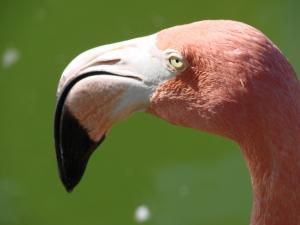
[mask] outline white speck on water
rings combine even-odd
[[[2,56],[2,65],[4,68],[8,68],[12,66],[18,61],[19,61],[20,57],[20,52],[15,48],[7,48],[4,52]]]
[[[150,211],[148,207],[144,205],[142,205],[138,207],[135,211],[135,219],[138,223],[142,223],[148,220],[150,217],[151,216]]]

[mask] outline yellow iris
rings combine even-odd
[[[183,60],[184,59],[182,59],[177,56],[173,56],[175,55],[171,56],[170,55],[169,62],[176,70],[183,70],[185,68],[185,64]]]

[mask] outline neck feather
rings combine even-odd
[[[299,110],[292,110],[288,112],[284,110],[286,114],[284,117],[281,113],[278,118],[269,122],[265,118],[265,122],[258,129],[248,130],[249,133],[238,140],[247,163],[250,172],[253,190],[253,205],[251,221],[251,225],[300,225],[300,140],[299,136],[300,132],[300,123]],[[285,108],[290,107],[285,105]]]

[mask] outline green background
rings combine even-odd
[[[65,191],[58,177],[53,141],[53,117],[57,82],[64,68],[71,59],[84,50],[100,45],[150,34],[167,27],[199,20],[221,18],[238,20],[251,24],[264,32],[277,44],[300,75],[300,1],[263,1],[259,0],[245,1],[232,0],[228,1],[174,1],[153,0],[149,1],[115,1],[33,0],[19,1],[1,0],[0,5],[0,101],[0,225],[130,225],[138,223],[134,216],[136,208],[141,205],[147,205],[152,216],[142,224],[165,225],[234,225],[249,224],[251,205],[251,189],[249,176],[242,156],[237,145],[228,140],[208,134],[189,129],[177,127],[146,114],[138,113],[129,119],[114,126],[104,143],[98,149],[91,159],[84,177],[79,186],[70,195]],[[11,48],[19,52],[19,60],[10,66],[4,66],[3,57]]]

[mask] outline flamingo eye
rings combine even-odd
[[[186,67],[186,63],[182,57],[176,54],[170,54],[168,58],[169,63],[171,67],[177,71],[183,71]]]

